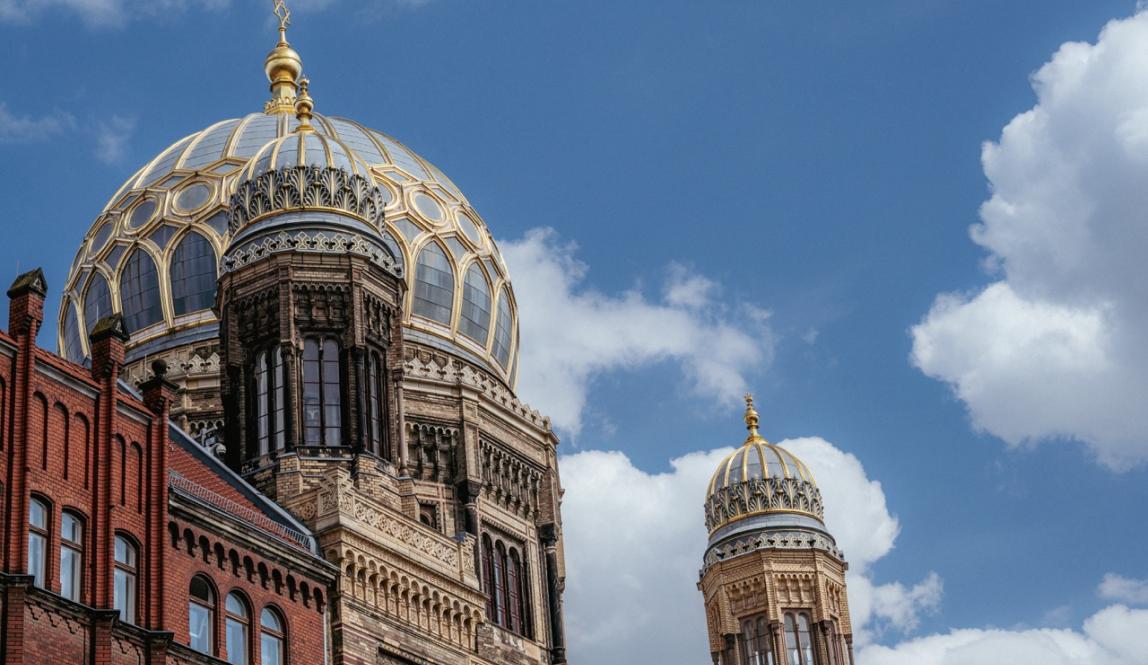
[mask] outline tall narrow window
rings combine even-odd
[[[213,628],[215,613],[215,595],[210,583],[203,577],[197,575],[192,579],[189,590],[189,646],[199,652],[210,655],[214,653]]]
[[[326,339],[323,344],[322,353],[323,424],[325,433],[324,442],[328,445],[339,445],[341,441],[341,399],[340,356],[338,344],[333,339]]]
[[[493,574],[493,556],[494,550],[489,536],[484,535],[482,546],[482,564],[483,586],[488,595],[487,604],[487,616],[490,621],[496,621],[497,610],[495,588]]]
[[[791,613],[785,613],[785,639],[789,665],[815,665],[814,652],[811,640],[809,617],[804,613]]]
[[[496,599],[495,604],[496,608],[495,623],[503,627],[507,626],[507,609],[505,581],[506,576],[505,565],[506,553],[503,545],[500,541],[495,548],[493,569],[494,571],[494,580],[493,580]]]
[[[286,402],[286,365],[282,348],[278,348],[274,354],[274,368],[272,374],[272,378],[274,385],[272,396],[272,442],[276,450],[283,450],[286,446],[286,431],[285,424]]]
[[[82,580],[83,542],[83,522],[74,514],[67,511],[62,513],[60,524],[60,592],[63,597],[76,602],[80,602]]]
[[[113,608],[119,611],[121,621],[134,625],[136,621],[138,558],[137,550],[134,544],[123,536],[116,534],[114,542],[114,558],[115,564],[113,586]]]
[[[277,611],[271,608],[264,608],[261,613],[260,624],[260,637],[261,665],[284,665],[285,659],[285,649],[286,633],[283,620]]]
[[[768,622],[764,614],[742,619],[740,640],[743,652],[743,661],[748,665],[774,665],[774,659],[770,643],[768,628]]]
[[[263,351],[257,354],[255,368],[255,400],[256,430],[258,445],[258,453],[261,456],[269,453],[269,414],[268,410],[269,382],[269,375],[267,352]]]
[[[521,579],[521,572],[520,561],[517,551],[511,547],[507,561],[508,628],[518,634],[522,634]]]
[[[498,314],[496,323],[493,350],[493,354],[497,361],[505,370],[508,366],[510,355],[511,339],[513,328],[511,317],[511,312],[509,291],[504,287],[501,292],[498,305]]]
[[[46,557],[49,534],[48,529],[49,509],[46,503],[33,497],[29,505],[29,525],[27,573],[33,576],[34,585],[45,589],[47,572],[46,567]]]
[[[432,242],[421,251],[417,260],[415,289],[413,299],[413,313],[425,317],[443,324],[450,325],[454,299],[454,273],[451,263],[441,246]]]
[[[331,339],[307,338],[304,343],[303,366],[303,403],[304,439],[307,445],[340,445],[342,441],[341,418],[341,363],[338,343]]]
[[[463,334],[485,347],[489,331],[490,313],[490,288],[479,266],[475,262],[467,271],[464,286],[460,325],[460,329]]]
[[[100,319],[112,314],[111,297],[106,280],[101,273],[94,273],[84,297],[84,314],[86,333],[90,334]]]
[[[169,269],[171,284],[173,309],[176,316],[202,310],[209,309],[213,306],[216,289],[217,273],[215,252],[208,240],[198,233],[190,232],[180,242],[172,256]]]
[[[121,302],[125,324],[130,334],[161,321],[163,317],[156,266],[150,255],[138,247],[129,257],[120,276]]]
[[[380,455],[384,454],[383,446],[384,436],[385,381],[381,356],[378,352],[371,352],[369,356],[367,381],[368,385],[369,441],[372,452]]]
[[[227,595],[225,602],[225,633],[227,656],[227,662],[231,665],[247,665],[250,648],[248,637],[249,633],[250,615],[247,604],[235,591]]]

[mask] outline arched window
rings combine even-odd
[[[285,648],[286,636],[285,625],[278,611],[269,607],[262,609],[260,620],[260,637],[261,665],[285,665]]]
[[[174,315],[179,315],[211,308],[214,303],[216,288],[217,272],[215,251],[208,240],[198,233],[190,232],[182,239],[172,255],[169,272],[171,284]]]
[[[509,362],[512,330],[511,309],[509,301],[509,291],[504,287],[500,293],[493,349],[493,355],[502,367],[506,369]]]
[[[250,614],[246,601],[236,592],[232,592],[227,595],[225,602],[225,636],[227,656],[227,662],[231,665],[247,665],[250,651],[249,633],[250,621]]]
[[[742,619],[740,640],[743,654],[743,661],[748,665],[774,665],[774,659],[771,648],[768,627],[768,620],[764,614]]]
[[[255,407],[255,431],[259,455],[267,455],[273,450],[281,450],[285,448],[286,366],[282,349],[278,348],[272,352],[262,351],[257,354],[255,362],[252,393]]]
[[[508,619],[506,585],[506,551],[503,543],[499,542],[495,546],[494,560],[493,565],[496,614],[495,623],[506,628]]]
[[[385,383],[384,364],[380,353],[373,351],[368,356],[368,369],[367,384],[369,420],[368,437],[371,451],[380,455],[384,455],[385,425]]]
[[[48,504],[44,501],[32,496],[29,506],[29,523],[27,573],[33,576],[34,585],[41,588],[46,588],[46,581],[47,573],[46,560],[47,548],[49,540],[49,523],[50,509]]]
[[[494,551],[492,543],[489,536],[484,535],[482,546],[482,562],[483,588],[488,593],[487,606],[487,616],[490,621],[496,622],[497,612],[496,598],[493,571],[493,563]]]
[[[119,611],[121,621],[130,624],[136,624],[138,558],[138,551],[134,543],[122,535],[116,534],[114,541],[114,560],[115,564],[113,586],[113,608]]]
[[[485,347],[488,339],[491,307],[490,302],[490,288],[482,271],[476,263],[471,265],[467,272],[464,287],[460,326],[461,333]]]
[[[341,363],[339,345],[332,339],[307,338],[304,343],[303,364],[303,408],[304,440],[307,445],[340,445],[342,441],[341,416]]]
[[[79,603],[81,595],[83,568],[83,538],[84,534],[83,523],[80,517],[69,511],[64,511],[61,516],[60,527],[60,592],[63,597]]]
[[[192,578],[189,590],[189,604],[188,608],[189,622],[189,646],[193,649],[202,653],[210,655],[214,654],[213,626],[215,618],[215,595],[211,584],[202,576],[198,575]]]
[[[522,581],[520,560],[517,550],[511,547],[507,560],[507,576],[508,621],[507,627],[512,631],[518,634],[523,633],[522,626],[521,585]]]
[[[81,333],[78,322],[75,307],[70,299],[66,299],[64,303],[65,313],[63,335],[64,333],[64,354],[67,359],[73,362],[80,363],[83,358],[83,353],[81,343]]]
[[[144,250],[137,248],[131,254],[126,262],[120,278],[121,303],[125,324],[130,334],[161,321],[163,316],[156,266],[152,259]]]
[[[112,314],[111,297],[106,280],[100,272],[93,274],[84,298],[84,316],[87,335],[91,333],[100,319]]]
[[[413,302],[413,313],[447,325],[450,324],[453,307],[454,289],[454,277],[453,268],[443,249],[436,243],[430,243],[419,253],[416,270],[416,281]]]
[[[256,433],[259,446],[258,455],[266,455],[269,451],[269,406],[268,401],[270,380],[269,375],[267,352],[263,351],[257,354],[255,372]]]
[[[811,637],[809,616],[805,613],[795,613],[791,612],[785,614],[786,647],[789,665],[816,665]]]

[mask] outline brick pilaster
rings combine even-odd
[[[158,629],[165,626],[165,598],[167,587],[165,569],[165,538],[168,503],[168,450],[170,409],[178,394],[178,387],[166,379],[167,365],[162,359],[152,363],[153,377],[141,386],[145,405],[155,415],[149,433],[149,449],[147,453],[147,488],[148,506],[145,518],[148,535],[145,564],[150,579],[161,582],[148,585],[151,591],[142,610],[144,627]]]

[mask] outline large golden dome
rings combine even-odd
[[[204,343],[218,337],[218,321],[211,310],[221,258],[229,243],[228,201],[237,184],[266,166],[252,159],[283,159],[283,152],[263,148],[303,142],[302,151],[312,144],[329,165],[367,174],[378,187],[385,203],[379,238],[396,253],[408,284],[404,334],[414,341],[443,350],[484,367],[513,388],[517,356],[516,308],[506,266],[484,222],[457,187],[438,169],[393,138],[348,119],[315,114],[310,139],[294,133],[300,123],[291,113],[254,113],[237,119],[223,120],[176,142],[142,167],[111,198],[85,236],[69,274],[59,316],[59,345],[62,353],[78,363],[88,356],[87,334],[98,318],[112,311],[123,312],[131,334],[127,357],[129,362],[179,346]]]

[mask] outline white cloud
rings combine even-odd
[[[135,130],[136,122],[134,118],[115,115],[107,120],[99,123],[96,130],[96,149],[95,154],[98,160],[106,164],[113,164],[121,162],[126,156],[128,144]]]
[[[729,449],[693,453],[671,460],[669,472],[651,474],[635,467],[623,453],[590,451],[562,457],[560,463],[565,491],[563,510],[568,582],[565,598],[571,657],[574,661],[607,665],[636,662],[687,665],[709,661],[701,596],[695,585],[706,545],[703,511],[704,492],[714,468]],[[940,579],[934,574],[909,589],[900,583],[877,585],[871,580],[871,565],[892,550],[900,525],[888,511],[880,483],[869,479],[857,458],[816,437],[781,442],[810,466],[823,492],[827,525],[850,562],[849,597],[857,637],[862,640],[888,623],[913,626],[919,613],[936,607],[941,595]]]
[[[1148,665],[1148,610],[1130,609],[1120,604],[1099,611],[1085,622],[1081,630],[1042,629],[1012,631],[990,629],[962,630],[915,639],[892,647],[876,645],[863,648],[858,655],[858,665]]]
[[[27,143],[47,140],[75,127],[75,120],[70,114],[59,112],[40,117],[12,114],[4,102],[0,102],[0,143]]]
[[[746,375],[767,366],[773,347],[767,310],[744,304],[733,313],[716,297],[720,295],[717,285],[703,276],[688,275],[681,266],[673,267],[661,301],[650,300],[637,289],[614,295],[605,294],[583,285],[588,267],[575,258],[575,245],[559,242],[552,229],[534,229],[517,241],[500,243],[513,277],[520,314],[520,337],[523,341],[518,393],[552,418],[555,425],[575,435],[580,428],[590,382],[597,376],[620,369],[633,369],[669,360],[681,367],[693,394],[724,403],[734,404],[747,389]]]
[[[1136,604],[1148,605],[1148,580],[1127,578],[1117,574],[1109,573],[1103,579],[1098,588],[1098,594],[1104,599]]]
[[[1148,246],[1148,85],[1148,12],[1107,24],[1095,44],[1067,43],[1032,77],[1038,104],[1006,125],[998,142],[985,144],[981,160],[993,194],[980,210],[982,222],[971,230],[973,240],[990,252],[985,264],[1000,275],[999,281],[977,293],[940,295],[923,321],[912,329],[912,362],[928,375],[948,383],[967,407],[974,425],[1016,445],[1058,438],[1072,438],[1088,444],[1101,463],[1119,471],[1148,462],[1148,349],[1140,342],[1148,333],[1148,281],[1143,276],[1143,259]]]
[[[51,12],[60,11],[76,14],[86,24],[93,27],[119,27],[135,19],[169,16],[174,12],[192,8],[219,9],[229,6],[229,0],[0,0],[0,22],[27,23],[34,21]]]

